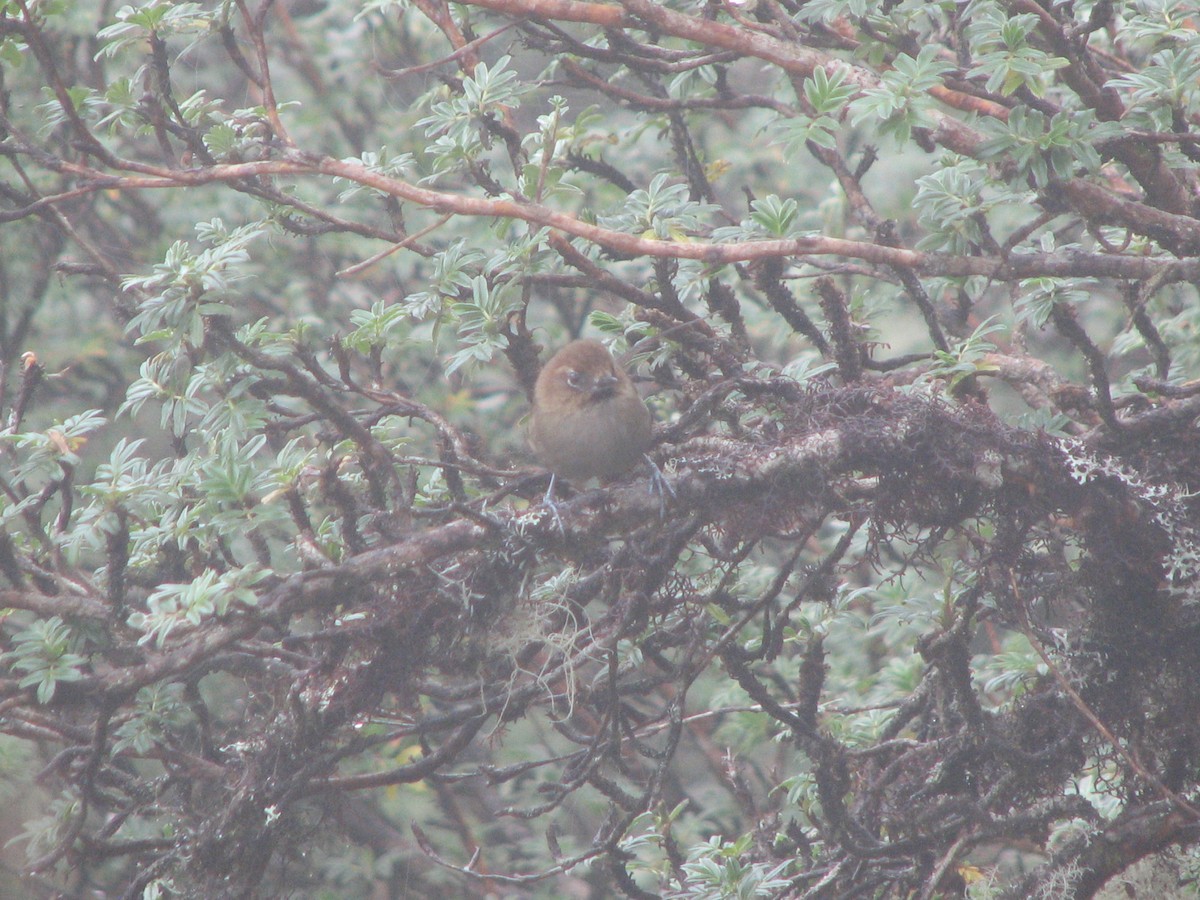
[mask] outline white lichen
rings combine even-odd
[[[1179,486],[1152,483],[1135,470],[1110,457],[1099,458],[1086,449],[1080,441],[1059,438],[1058,444],[1066,459],[1068,473],[1075,482],[1083,486],[1101,479],[1112,479],[1124,485],[1130,495],[1148,508],[1151,520],[1159,527],[1169,542],[1169,549],[1163,561],[1166,579],[1172,592],[1187,603],[1200,602],[1200,535],[1190,522],[1185,501],[1191,496]]]

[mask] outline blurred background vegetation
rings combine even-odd
[[[12,0],[0,18],[0,605],[4,896],[137,897],[731,897],[1194,896],[1200,871],[1200,608],[1195,599],[1200,240],[1200,43],[1192,3],[785,0],[602,3],[414,0],[103,4]],[[655,456],[677,494],[662,513],[639,471],[617,486],[576,485],[558,528],[539,501],[546,484],[525,446],[524,419],[538,355],[580,335],[603,338],[637,377],[661,428]]]

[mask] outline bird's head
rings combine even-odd
[[[570,407],[577,408],[609,399],[624,391],[633,389],[628,375],[616,364],[608,350],[599,342],[591,340],[579,340],[567,345],[549,361],[538,378],[535,393],[536,403],[545,407]]]

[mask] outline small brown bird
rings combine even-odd
[[[601,343],[585,339],[571,342],[556,353],[543,368],[535,384],[533,412],[529,432],[530,443],[539,459],[555,476],[582,481],[594,477],[604,480],[617,476],[642,459],[651,441],[652,429],[650,412],[636,390],[630,378]],[[546,499],[552,500],[553,478]]]

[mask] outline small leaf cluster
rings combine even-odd
[[[426,148],[432,162],[434,174],[431,179],[460,169],[479,159],[491,145],[486,126],[492,117],[503,115],[505,111],[519,107],[522,96],[529,92],[529,87],[519,82],[516,72],[509,68],[511,57],[503,56],[490,65],[480,62],[471,74],[463,79],[460,92],[445,100],[433,100],[429,114],[415,124],[434,140]]]
[[[1057,113],[1050,117],[1040,110],[1021,105],[1012,110],[1006,122],[990,119],[981,126],[990,136],[980,148],[980,157],[987,159],[1004,159],[1014,164],[1016,178],[1031,178],[1037,187],[1044,188],[1054,179],[1068,178],[1077,174],[1097,172],[1102,160],[1097,145],[1120,134],[1120,126],[1111,122],[1098,122],[1093,111],[1087,110]]]
[[[86,655],[81,652],[80,640],[58,615],[49,618],[36,620],[12,637],[13,649],[0,658],[14,670],[25,673],[18,682],[21,687],[36,687],[36,696],[39,703],[49,703],[54,697],[59,684],[78,681],[85,677]]]
[[[620,210],[612,214],[600,216],[598,220],[602,226],[648,238],[663,240],[685,240],[706,230],[708,216],[716,209],[713,205],[690,200],[687,184],[672,181],[668,173],[660,173],[653,178],[647,188],[634,190],[625,199]]]
[[[908,143],[914,128],[931,126],[934,102],[927,92],[943,84],[942,76],[953,69],[952,65],[939,57],[940,49],[931,44],[921,49],[916,57],[900,53],[894,61],[893,68],[882,76],[879,86],[864,90],[860,96],[849,104],[851,119],[856,126],[870,121],[883,134],[891,135],[898,145]]]
[[[975,65],[967,74],[972,77],[986,78],[986,90],[1009,97],[1022,87],[1036,97],[1044,97],[1047,87],[1047,74],[1070,65],[1069,61],[1061,57],[1052,56],[1029,41],[1030,35],[1036,28],[1038,17],[1032,14],[1009,15],[997,7],[989,5],[976,11],[967,30]]]
[[[158,586],[146,600],[146,612],[134,612],[129,618],[129,625],[143,633],[138,644],[152,644],[161,648],[173,633],[179,630],[198,626],[208,619],[225,615],[238,604],[248,607],[256,605],[258,597],[253,587],[271,574],[252,565],[219,573],[214,570],[207,570],[190,582],[177,584],[166,583]]]
[[[820,147],[832,150],[836,145],[836,135],[840,126],[841,114],[857,89],[846,81],[846,72],[837,68],[831,73],[822,67],[817,67],[812,74],[804,83],[804,96],[811,108],[813,114],[778,119],[773,126],[776,142],[783,145],[787,157],[793,158],[804,152],[804,145],[810,141]]]

